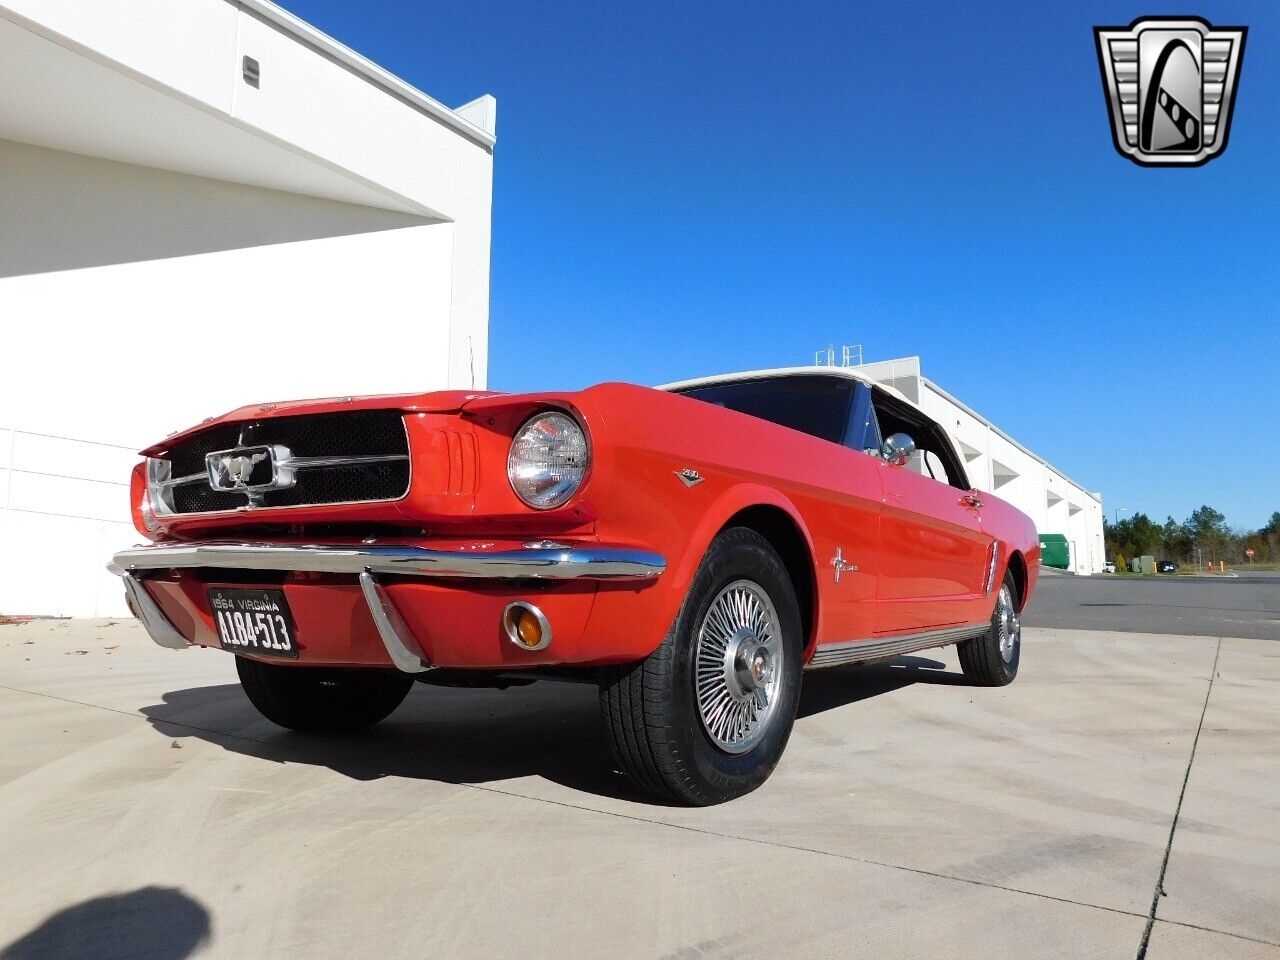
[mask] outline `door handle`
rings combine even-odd
[[[983,506],[983,502],[980,496],[975,493],[968,493],[960,498],[961,503],[975,509],[979,509]]]

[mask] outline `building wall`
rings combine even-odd
[[[111,551],[138,538],[129,524],[126,481],[137,449],[204,418],[254,401],[476,387],[486,385],[491,187],[497,101],[485,95],[453,111],[266,0],[0,0],[0,564],[0,613],[82,615],[124,613],[119,585],[102,574]]]
[[[471,386],[450,367],[450,342],[455,224],[0,141],[0,497],[0,613],[106,615],[125,612],[118,582],[102,573],[111,552],[138,539],[128,521],[126,480],[138,449],[198,420],[253,401]]]
[[[129,262],[157,260],[210,252],[404,228],[439,222],[422,216],[187,175],[135,164],[111,161],[0,139],[0,278]]]
[[[0,85],[0,136],[58,149],[269,188],[295,183],[312,192],[453,223],[449,284],[453,298],[448,363],[451,380],[486,383],[493,132],[482,130],[270,4],[244,0],[2,0],[0,14],[0,55],[12,63],[16,82]],[[246,55],[260,63],[261,80],[255,87],[242,80],[241,63]],[[466,115],[494,114],[492,97],[484,108]]]
[[[128,475],[137,459],[135,447],[84,441],[0,427],[0,613],[34,613],[56,616],[113,616],[126,614],[119,578],[107,573],[105,565],[111,554],[141,540],[128,518]]]
[[[245,54],[261,62],[265,80],[258,88],[235,84],[234,115],[244,122],[348,169],[401,195],[418,200],[455,224],[450,283],[454,294],[452,339],[449,350],[450,382],[486,384],[492,167],[492,152],[417,112],[404,110],[404,104],[350,71],[335,71],[332,64],[246,9],[240,14],[236,62]],[[333,123],[333,103],[343,105],[343,123]],[[326,98],[317,98],[315,89],[327,89]]]

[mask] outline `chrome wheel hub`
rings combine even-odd
[[[695,658],[695,696],[704,729],[719,748],[730,753],[744,753],[762,739],[776,710],[782,678],[783,650],[780,624],[774,606],[762,587],[749,580],[738,580],[724,588],[713,601],[698,631]]]
[[[1016,655],[1020,641],[1021,625],[1011,592],[1007,586],[1002,586],[998,597],[996,613],[996,626],[1001,656],[1005,663],[1011,663]]]

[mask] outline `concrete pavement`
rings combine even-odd
[[[951,650],[904,658],[889,666],[810,673],[788,755],[765,787],[741,801],[699,811],[654,805],[610,771],[589,687],[547,682],[501,692],[418,687],[391,720],[363,735],[318,742],[279,730],[257,716],[235,683],[232,659],[216,651],[167,652],[151,645],[133,623],[44,622],[0,628],[0,957],[493,957],[1100,957],[1135,958],[1147,938],[1149,911],[1163,869],[1165,892],[1149,935],[1147,958],[1280,957],[1280,647],[1266,641],[1051,630],[1028,630],[1019,681],[999,691],[963,686]]]

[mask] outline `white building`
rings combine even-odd
[[[488,95],[451,110],[265,0],[0,0],[0,499],[0,614],[123,614],[120,584],[102,568],[110,553],[139,539],[128,520],[127,481],[136,450],[185,425],[252,401],[486,385],[491,188],[496,104]]]
[[[1079,575],[1101,572],[1105,563],[1101,494],[1087,490],[971,408],[922,375],[919,357],[913,357],[858,365],[857,372],[873,380],[895,387],[950,432],[965,463],[971,483],[981,490],[989,491],[1013,504],[1033,519],[1040,534],[1064,534],[1071,548],[1071,570]]]

